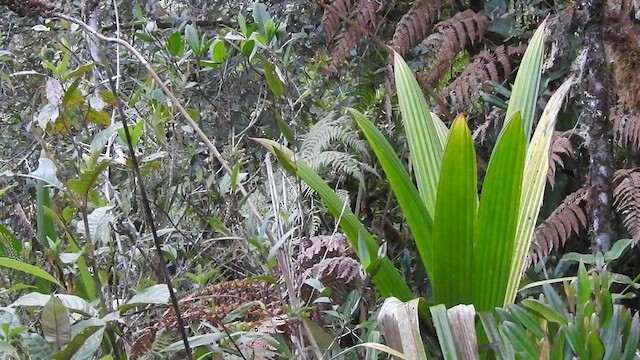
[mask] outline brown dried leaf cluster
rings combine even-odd
[[[397,25],[392,40],[392,48],[401,55],[404,55],[414,44],[423,39],[430,30],[433,23],[438,19],[442,5],[442,1],[438,0],[423,0],[414,4],[410,10],[403,16]]]
[[[524,48],[520,47],[510,47],[500,46],[492,51],[486,50],[475,56],[473,62],[467,66],[460,76],[440,91],[440,95],[449,105],[455,112],[460,113],[465,111],[478,101],[483,84],[487,81],[501,82],[509,78],[513,70],[512,62],[517,62],[522,56],[524,52]],[[440,112],[444,113],[444,109],[437,108]]]
[[[209,329],[205,324],[216,326],[231,312],[242,308],[241,321],[252,323],[265,327],[265,322],[269,322],[278,317],[278,299],[273,292],[271,285],[265,282],[251,279],[241,279],[212,285],[200,291],[191,294],[179,301],[182,319],[184,323],[198,327],[201,332],[206,333]],[[174,332],[178,324],[174,310],[169,309],[159,318],[156,324],[142,330],[140,336],[127,347],[128,358],[136,359],[152,350],[156,337],[166,332]],[[259,302],[265,306],[263,307],[258,304],[247,306],[253,302]]]
[[[557,249],[564,245],[569,237],[573,234],[579,234],[582,229],[586,228],[587,222],[587,217],[584,209],[587,199],[587,188],[583,187],[566,197],[560,206],[549,216],[545,222],[541,224],[535,229],[529,256],[529,260],[536,263],[546,256],[555,248]]]
[[[640,150],[640,117],[638,116],[627,113],[619,106],[618,106],[611,109],[610,114],[610,118],[613,123],[614,136],[616,141],[625,146],[631,148],[635,148],[636,150]]]
[[[558,168],[564,168],[565,166],[562,156],[574,157],[574,149],[570,139],[572,132],[568,131],[564,132],[556,131],[552,140],[550,152],[549,166],[547,174],[547,178],[553,189],[555,185],[555,176]]]
[[[331,11],[325,8],[321,21],[324,31],[324,35],[326,44],[330,43],[337,32],[341,25],[341,19],[338,15]],[[350,14],[352,6],[352,0],[332,0],[329,5],[333,7],[333,9],[346,17]]]
[[[350,51],[358,44],[359,40],[366,36],[362,31],[352,26],[347,26],[342,29],[339,39],[333,48],[332,54],[332,61],[324,70],[324,74],[335,74],[347,57]],[[371,31],[375,31],[380,19],[379,12],[386,7],[386,0],[360,0],[353,6],[352,17],[353,21],[365,29]]]
[[[433,34],[427,37],[419,46],[425,50],[425,54],[421,58],[425,65],[423,70],[419,75],[424,82],[433,86],[438,84],[442,76],[453,64],[455,56],[469,44],[473,44],[478,41],[484,36],[490,20],[483,14],[474,12],[471,10],[467,10],[458,13],[452,17],[437,24]]]
[[[608,25],[604,27],[604,39],[613,60],[614,70],[614,76],[618,97],[621,104],[627,109],[640,114],[640,83],[638,80],[638,74],[640,74],[640,39],[640,29],[627,18],[623,18],[610,21]]]
[[[617,170],[614,174],[614,206],[617,212],[622,218],[623,224],[632,237],[634,246],[640,241],[640,168],[627,169]]]

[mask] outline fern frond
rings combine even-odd
[[[484,14],[476,13],[471,10],[467,10],[458,13],[452,17],[437,24],[434,33],[426,38],[419,46],[423,54],[420,58],[424,64],[424,69],[419,75],[425,83],[435,86],[439,83],[441,77],[452,65],[457,54],[464,49],[467,43],[474,43],[483,37],[489,24],[489,20]]]
[[[625,113],[621,106],[616,106],[610,110],[610,118],[613,122],[615,140],[627,147],[635,147],[635,149],[640,150],[640,117],[629,113]]]
[[[458,113],[465,111],[478,101],[483,84],[487,81],[494,81],[499,83],[509,78],[513,69],[510,62],[519,60],[524,52],[524,48],[499,46],[494,51],[484,51],[476,56],[471,64],[469,64],[462,74],[440,92],[441,97],[447,99],[451,107]],[[439,110],[444,113],[444,108]]]
[[[616,19],[609,19],[609,23],[604,26],[603,30],[605,45],[611,50],[610,53],[613,60],[614,68],[613,72],[619,100],[626,108],[640,114],[640,82],[637,81],[640,70],[640,64],[637,62],[640,57],[640,30],[627,16]]]
[[[344,234],[337,233],[333,235],[324,235],[312,237],[309,240],[304,242],[304,248],[300,248],[300,263],[304,266],[308,261],[312,261],[316,257],[331,257],[342,256],[353,252]]]
[[[617,170],[614,174],[614,206],[616,210],[622,217],[623,224],[632,237],[634,246],[640,241],[640,168],[633,168],[631,169],[625,169]]]
[[[339,69],[349,53],[363,37],[359,30],[353,27],[347,27],[342,29],[340,37],[333,49],[332,54],[332,61],[326,68],[329,74],[335,69]],[[379,20],[378,12],[382,9],[386,7],[386,0],[358,0],[353,9],[353,21],[365,29],[374,30],[378,24]]]
[[[316,123],[312,127],[306,135],[299,149],[299,154],[303,159],[307,159],[318,154],[323,151],[330,148],[336,149],[334,142],[338,142],[356,153],[365,156],[369,152],[365,141],[360,138],[354,130],[350,128],[351,118],[346,115],[337,117],[337,112],[330,112],[323,118]]]
[[[566,197],[563,201],[546,220],[535,229],[531,249],[529,255],[529,259],[535,263],[539,262],[542,258],[549,254],[554,248],[558,249],[565,244],[568,238],[573,234],[579,234],[582,229],[586,228],[587,224],[587,217],[584,209],[587,199],[587,188],[583,187]]]
[[[409,11],[401,18],[396,27],[392,40],[391,46],[402,56],[418,41],[426,36],[431,29],[431,25],[438,19],[442,4],[442,0],[423,0],[415,3]]]
[[[573,132],[569,131],[564,132],[556,131],[552,140],[550,152],[550,158],[547,178],[552,188],[555,186],[555,177],[558,167],[562,169],[565,165],[562,156],[563,155],[570,157],[574,157],[574,150],[570,138]]]
[[[340,17],[336,14],[325,8],[321,21],[321,25],[323,26],[324,35],[326,44],[329,44],[333,38],[340,27],[341,23]],[[351,11],[352,5],[352,0],[332,0],[330,3],[334,10],[346,16],[348,16]]]

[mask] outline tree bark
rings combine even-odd
[[[609,74],[606,66],[603,39],[603,32],[604,0],[581,0],[578,6],[578,20],[579,30],[582,38],[583,50],[580,67],[580,87],[582,111],[579,119],[587,126],[588,140],[588,150],[590,157],[589,179],[588,210],[590,221],[589,235],[592,253],[605,252],[610,249],[612,240],[611,224],[612,220],[612,173],[612,154],[611,125],[609,121],[610,97],[610,87]]]

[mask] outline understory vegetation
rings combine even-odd
[[[378,0],[186,1],[157,0],[71,2],[0,0],[0,358],[10,359],[639,359],[640,319],[637,295],[640,283],[640,4],[634,0],[433,0],[411,1]]]

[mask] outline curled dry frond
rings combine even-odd
[[[442,4],[442,0],[423,0],[414,4],[410,10],[403,16],[397,25],[395,31],[392,41],[392,48],[402,56],[416,43],[420,40],[424,38],[431,29],[432,24],[438,19]]]
[[[605,45],[610,49],[610,53],[613,60],[614,68],[614,77],[617,89],[617,93],[620,101],[626,108],[640,114],[640,82],[638,82],[638,75],[640,72],[640,64],[637,59],[640,59],[640,29],[626,17],[616,19],[612,19],[604,28],[604,35]]]
[[[635,148],[636,150],[640,150],[640,117],[633,114],[625,113],[621,106],[616,106],[610,110],[610,118],[613,122],[614,134],[616,141],[629,148]]]
[[[361,39],[365,36],[360,29],[350,26],[346,26],[341,30],[340,38],[335,45],[332,52],[332,62],[325,68],[324,72],[328,74],[335,73],[346,58],[349,53]],[[370,31],[374,31],[379,21],[379,12],[386,7],[386,0],[359,0],[353,7],[352,16],[353,21],[361,27]]]
[[[474,12],[471,10],[467,10],[458,13],[452,17],[437,24],[434,33],[426,38],[419,46],[425,54],[421,58],[424,63],[423,71],[419,75],[423,81],[435,87],[439,82],[441,77],[452,65],[457,53],[463,50],[468,43],[472,44],[481,39],[484,35],[490,20],[483,14]]]
[[[338,15],[331,11],[325,8],[321,22],[323,28],[325,40],[326,43],[329,44],[333,38],[340,27],[341,23],[341,19]],[[335,11],[347,17],[351,11],[352,7],[352,0],[334,0],[330,2],[330,6],[332,6]]]
[[[550,156],[549,167],[547,175],[547,178],[553,189],[555,182],[555,176],[558,168],[564,168],[565,166],[562,156],[563,155],[570,157],[574,157],[574,149],[570,139],[572,132],[568,131],[562,132],[556,131],[552,140],[550,152]]]
[[[615,209],[622,218],[623,224],[632,237],[633,245],[636,245],[640,239],[640,168],[633,168],[631,169],[625,169],[617,170],[614,174],[614,205]]]
[[[520,60],[524,52],[524,48],[499,46],[494,51],[483,51],[474,58],[473,62],[466,67],[462,74],[440,92],[440,96],[448,101],[451,107],[458,113],[464,112],[466,110],[478,101],[483,83],[489,81],[502,82],[510,77],[513,69],[511,62]],[[444,108],[439,110],[444,113]]]
[[[41,0],[0,0],[0,5],[7,6],[10,10],[14,12],[20,16],[45,16],[49,13],[56,10],[56,6],[51,3],[47,1]]]
[[[587,217],[584,209],[587,199],[587,188],[583,187],[566,197],[563,201],[546,220],[535,229],[529,256],[529,260],[534,263],[538,262],[547,255],[555,248],[557,249],[564,245],[569,237],[573,234],[579,234],[582,229],[586,228],[587,224]]]

